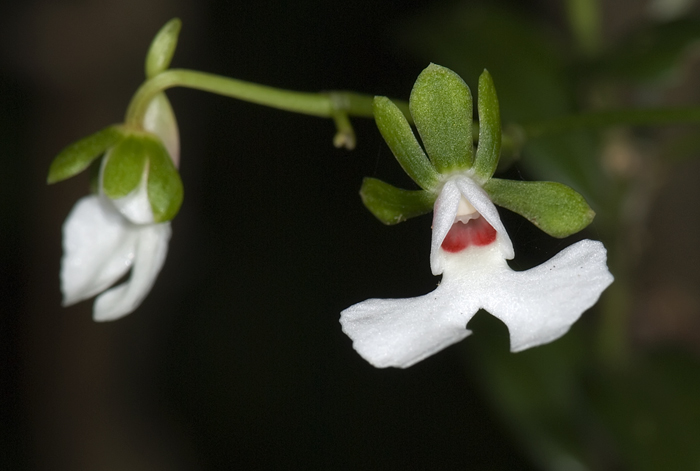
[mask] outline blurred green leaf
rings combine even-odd
[[[653,25],[640,31],[636,31],[597,63],[586,65],[589,72],[592,68],[596,75],[616,77],[637,82],[655,82],[670,78],[678,74],[682,64],[682,60],[689,50],[700,43],[700,20],[690,19],[683,19],[677,21]]]
[[[589,386],[587,392],[595,408],[596,418],[604,427],[605,433],[612,437],[630,469],[642,471],[699,469],[700,462],[700,362],[686,353],[668,351],[649,354],[639,359],[624,371],[590,371]]]
[[[441,64],[455,71],[469,84],[476,84],[483,70],[487,68],[497,84],[502,116],[506,119],[516,120],[552,117],[571,107],[571,102],[567,88],[566,61],[566,51],[560,48],[561,40],[555,36],[547,25],[519,12],[496,6],[495,2],[488,5],[475,5],[471,3],[461,3],[427,12],[403,24],[400,30],[400,41],[422,59]]]
[[[488,399],[500,417],[538,469],[549,471],[561,471],[568,470],[585,471],[595,469],[587,461],[581,429],[585,429],[590,421],[590,414],[581,392],[580,369],[586,358],[579,325],[575,325],[567,335],[552,343],[515,354],[509,351],[507,327],[499,320],[483,311],[471,320],[467,328],[475,332],[466,343],[475,371],[469,371],[472,376],[476,375]]]

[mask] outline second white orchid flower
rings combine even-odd
[[[99,294],[94,304],[93,317],[96,321],[116,320],[134,311],[150,291],[164,263],[171,233],[170,221],[179,208],[182,200],[182,186],[175,166],[179,159],[179,137],[174,115],[166,97],[160,94],[150,104],[143,123],[143,131],[133,131],[117,126],[108,128],[78,142],[58,156],[48,179],[55,181],[71,176],[86,167],[95,158],[104,152],[105,156],[101,163],[97,194],[87,196],[78,201],[66,220],[63,229],[63,255],[60,275],[64,306],[71,305]],[[130,271],[130,276],[123,284],[109,288]]]

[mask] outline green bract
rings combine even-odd
[[[151,44],[146,58],[145,67],[146,77],[149,79],[168,68],[174,54],[177,44],[178,37],[182,24],[180,19],[174,18],[169,21],[162,27],[154,38]]]
[[[528,182],[493,179],[499,161],[501,146],[501,130],[499,104],[493,80],[486,69],[480,76],[478,90],[478,145],[475,154],[473,146],[472,98],[468,87],[456,73],[432,63],[419,76],[412,90],[409,103],[410,112],[425,148],[424,152],[406,118],[398,108],[386,97],[375,97],[374,104],[375,119],[382,135],[404,170],[423,189],[416,191],[403,190],[373,178],[365,178],[360,192],[364,205],[384,224],[396,224],[412,217],[430,212],[444,182],[452,176],[459,174],[465,175],[483,187],[494,203],[522,215],[551,236],[561,238],[580,231],[591,222],[595,214],[580,194],[563,184],[551,182]]]

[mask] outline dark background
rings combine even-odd
[[[528,469],[483,402],[477,385],[471,381],[463,346],[456,346],[405,371],[374,369],[357,355],[338,324],[339,311],[368,297],[398,297],[422,294],[436,286],[428,265],[430,222],[429,215],[389,229],[379,224],[363,207],[357,194],[363,176],[377,176],[398,185],[410,186],[370,120],[354,120],[359,145],[352,153],[332,147],[333,122],[284,112],[184,89],[168,91],[180,124],[182,147],[181,171],[187,197],[175,222],[167,261],[151,294],[137,311],[119,322],[100,324],[91,321],[92,300],[62,309],[58,282],[62,222],[77,199],[89,190],[86,175],[48,188],[44,182],[50,160],[64,145],[122,118],[131,95],[143,79],[142,64],[150,39],[166,20],[179,15],[184,24],[173,66],[203,70],[279,87],[307,91],[345,89],[406,99],[417,74],[426,66],[396,46],[392,31],[401,19],[421,14],[428,1],[258,2],[165,0],[108,2],[46,0],[3,7],[0,82],[1,187],[0,364],[1,381],[0,468],[54,470],[227,469]]]
[[[50,160],[66,145],[109,124],[122,121],[129,100],[143,79],[143,60],[152,36],[174,15],[184,22],[173,66],[211,72],[278,87],[312,92],[339,88],[406,99],[416,77],[427,64],[399,45],[408,21],[425,18],[426,11],[441,2],[424,0],[259,2],[175,0],[33,0],[0,6],[0,470],[399,469],[528,470],[525,454],[487,403],[492,399],[476,373],[475,351],[469,339],[406,370],[376,370],[358,356],[338,324],[340,310],[369,297],[411,297],[431,291],[438,281],[429,270],[430,216],[386,228],[362,207],[358,192],[363,176],[374,176],[407,189],[411,186],[370,120],[353,119],[359,143],[353,152],[332,147],[333,123],[181,88],[168,91],[180,125],[185,201],[174,225],[167,261],[152,292],[136,312],[117,322],[99,324],[91,320],[92,300],[62,309],[58,275],[61,255],[61,226],[74,203],[89,191],[86,174],[50,187],[44,184]],[[685,167],[671,181],[696,193],[658,199],[655,241],[681,233],[688,244],[669,243],[643,260],[638,313],[666,309],[689,316],[664,317],[666,324],[646,323],[641,336],[683,338],[697,348],[700,305],[696,292],[698,222],[677,209],[697,214],[697,165]],[[546,259],[562,248],[521,221],[505,215],[508,228],[517,232],[517,264]],[[606,38],[620,37],[642,17],[641,0],[604,1]],[[504,1],[554,29],[565,32],[561,0]],[[687,272],[688,283],[658,283],[656,277]],[[501,324],[494,349],[507,352],[507,331]],[[683,95],[678,102],[697,102],[696,95]],[[665,257],[663,250],[678,250],[678,257]],[[672,231],[681,220],[686,232]]]

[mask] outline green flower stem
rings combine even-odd
[[[617,110],[596,112],[589,112],[546,120],[521,124],[519,126],[526,138],[533,138],[562,133],[585,128],[604,127],[619,125],[647,126],[658,125],[685,124],[700,124],[700,107],[692,107],[690,108],[670,108]]]
[[[354,147],[355,136],[347,116],[373,117],[372,101],[374,97],[351,92],[338,91],[323,93],[309,93],[285,90],[207,73],[182,69],[169,69],[144,82],[137,91],[128,107],[125,121],[128,126],[140,127],[149,104],[158,93],[173,87],[184,87],[196,89],[288,111],[322,117],[333,118],[339,131],[333,142],[338,146],[344,146],[350,149]],[[400,102],[399,106],[408,116],[408,105]]]

